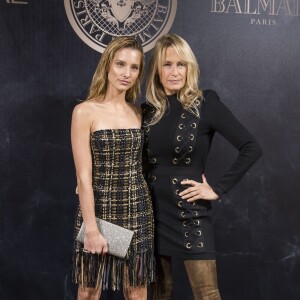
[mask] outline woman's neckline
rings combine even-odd
[[[94,131],[90,133],[92,135],[98,132],[113,131],[125,131],[138,130],[142,130],[142,128],[108,128],[106,129],[99,129]]]
[[[177,93],[173,93],[175,94],[167,95],[167,97],[168,99],[173,98],[177,98]]]

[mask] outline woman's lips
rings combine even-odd
[[[125,80],[120,80],[120,83],[124,85],[126,85],[130,84],[130,82]]]

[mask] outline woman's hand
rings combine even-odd
[[[107,242],[104,238],[100,233],[99,230],[95,230],[93,231],[87,231],[86,234],[84,241],[84,251],[90,252],[94,254],[106,254],[108,250]]]
[[[187,202],[192,202],[198,200],[217,200],[219,197],[213,190],[207,182],[205,177],[203,173],[202,176],[203,183],[200,183],[196,181],[192,180],[183,180],[181,183],[184,185],[189,185],[191,186],[180,193],[179,194],[182,198],[187,200]]]

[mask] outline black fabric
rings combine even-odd
[[[156,246],[158,254],[190,259],[213,259],[215,254],[210,201],[200,200],[193,203],[188,203],[177,194],[185,188],[180,184],[182,180],[186,178],[202,182],[201,174],[205,172],[206,161],[215,132],[221,133],[239,152],[237,157],[229,169],[213,187],[214,191],[220,196],[227,192],[238,182],[251,166],[261,155],[261,149],[253,137],[220,100],[217,94],[213,91],[208,90],[203,92],[203,100],[199,101],[200,119],[194,122],[190,120],[197,117],[185,110],[177,99],[177,95],[168,96],[168,109],[160,121],[156,124],[147,127],[147,120],[150,120],[154,110],[147,104],[143,105],[145,128],[147,143],[145,153],[148,153],[148,177],[154,202],[156,222]],[[183,160],[178,160],[178,154],[174,149],[180,149]],[[185,146],[180,148],[180,143]]]

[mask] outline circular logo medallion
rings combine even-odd
[[[160,36],[167,33],[171,27],[175,17],[177,5],[177,0],[75,0],[64,0],[65,7],[68,18],[73,28],[79,37],[88,45],[97,51],[102,53],[113,37],[122,36],[133,36],[142,43],[145,52],[153,48],[156,41]]]

